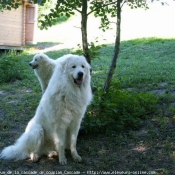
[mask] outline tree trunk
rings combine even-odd
[[[120,3],[121,5],[121,0],[118,0],[117,3],[117,16],[116,31],[116,36],[115,45],[113,59],[111,61],[111,65],[110,65],[106,81],[105,80],[104,88],[103,86],[104,91],[107,91],[109,89],[112,78],[113,75],[116,67],[116,64],[120,49],[120,34],[121,18],[121,8]]]
[[[87,17],[88,19],[87,10],[88,6],[87,4],[87,0],[82,0],[82,9],[81,16],[82,14],[81,27],[82,37],[82,41],[84,56],[85,56],[88,63],[90,64],[91,62],[89,51],[87,37]]]

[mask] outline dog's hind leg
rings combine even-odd
[[[43,133],[42,135],[41,130],[40,132],[41,136],[37,143],[36,142],[36,147],[35,147],[33,151],[32,149],[32,152],[30,154],[30,158],[33,162],[37,162],[39,160],[40,154],[42,148],[43,142]]]
[[[30,130],[29,135],[30,133],[30,137],[28,139],[29,148],[31,149],[30,153],[30,157],[33,162],[37,162],[39,159],[39,158],[41,151],[42,147],[44,144],[44,132],[42,126],[39,124],[35,124],[37,123],[33,124],[31,124],[33,125],[28,127],[30,128],[25,128]]]

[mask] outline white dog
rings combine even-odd
[[[42,91],[42,93],[44,93],[47,87],[54,70],[57,64],[58,64],[66,59],[68,59],[66,58],[72,55],[70,54],[66,55],[57,59],[58,60],[54,60],[50,58],[45,54],[40,54],[42,53],[34,55],[33,59],[29,64],[34,70],[34,72],[38,79],[40,83]]]
[[[44,154],[48,154],[52,151],[56,151],[59,155],[59,160],[60,164],[66,164],[67,162],[65,155],[65,149],[68,144],[69,149],[70,148],[72,156],[74,160],[80,162],[81,158],[78,154],[76,148],[77,137],[81,121],[86,109],[92,98],[90,83],[90,66],[87,62],[85,58],[81,56],[72,55],[57,65],[49,83],[48,87],[43,95],[34,117],[30,121],[27,126],[25,132],[21,136],[16,142],[15,144],[7,147],[0,153],[0,158],[7,159],[12,159],[16,160],[25,159],[30,157],[33,161],[37,161],[40,156]]]

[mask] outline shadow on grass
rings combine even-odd
[[[19,174],[25,171],[31,172],[32,171],[50,173],[56,171],[63,175],[65,170],[72,171],[80,171],[80,174],[93,173],[89,170],[100,171],[138,171],[145,171],[150,174],[150,171],[154,171],[160,174],[174,174],[175,152],[174,146],[175,128],[174,106],[171,106],[169,97],[165,98],[158,107],[157,115],[152,116],[148,121],[143,121],[143,127],[138,131],[125,131],[121,134],[118,133],[112,136],[96,134],[92,135],[84,135],[78,138],[78,150],[83,158],[83,162],[78,164],[73,162],[72,158],[68,155],[68,165],[61,167],[56,159],[41,158],[39,162],[35,163],[26,160],[14,162],[12,161],[0,160],[0,170],[4,174],[11,170],[13,174]],[[175,39],[170,40],[162,39],[147,38],[121,42],[121,50],[118,61],[115,75],[120,79],[123,87],[130,88],[141,88],[149,90],[164,88],[168,92],[172,92],[175,88],[174,72],[175,58]],[[27,123],[34,114],[37,106],[41,97],[40,87],[38,81],[34,75],[33,70],[28,66],[28,62],[32,60],[33,53],[27,54],[23,53],[15,56],[22,60],[25,67],[25,79],[11,83],[0,85],[0,90],[4,90],[4,94],[0,94],[0,150],[9,145],[14,143],[15,139],[19,137],[24,130]],[[105,73],[108,69],[113,53],[113,46],[112,44],[105,47],[100,50],[100,56],[101,60],[96,59],[92,62],[93,72],[92,77],[94,85],[103,84],[105,77]],[[50,57],[55,59],[68,53],[74,53],[69,49],[62,49],[53,51],[46,52]],[[14,101],[17,99],[19,100],[18,104],[14,103],[9,103],[9,101]],[[51,43],[52,47],[60,43]],[[49,48],[49,43],[44,44],[48,47]],[[41,46],[45,43],[39,43]],[[35,89],[38,85],[38,90]],[[167,83],[162,84],[163,81]],[[99,78],[101,82],[99,83]]]

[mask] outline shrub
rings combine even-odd
[[[0,57],[0,83],[6,83],[17,79],[20,80],[21,80],[23,76],[22,71],[23,73],[23,65],[21,63],[20,59],[19,59],[15,56],[12,55],[14,54],[5,54]]]
[[[124,90],[120,89],[120,84],[118,80],[114,82],[113,82],[108,92],[106,94],[101,88],[97,88],[97,90],[95,94],[94,95],[94,99],[91,105],[89,106],[86,117],[83,124],[84,127],[86,132],[104,133],[113,132],[117,132],[125,130],[133,129],[137,129],[140,127],[142,119],[146,119],[150,114],[154,113],[156,105],[158,101],[158,98],[154,95],[150,93],[140,92],[139,93],[129,90]]]

